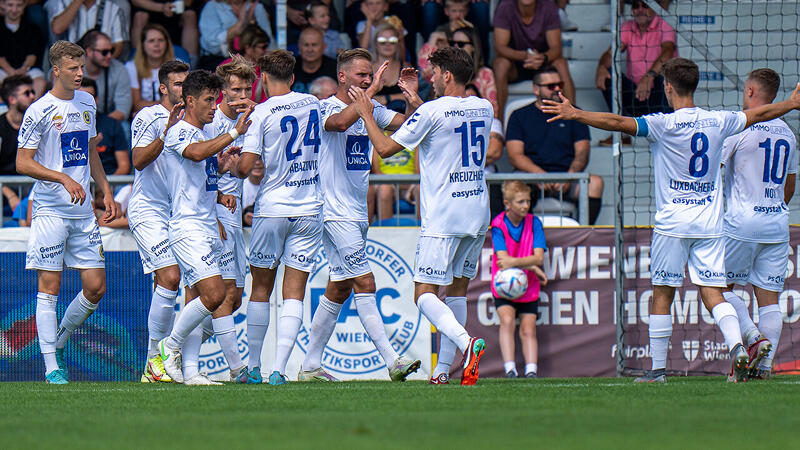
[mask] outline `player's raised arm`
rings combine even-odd
[[[220,135],[213,139],[188,145],[183,153],[184,157],[196,162],[202,161],[213,155],[218,153],[247,131],[251,123],[249,117],[253,110],[253,106],[251,104],[239,118],[234,128],[227,132]]]
[[[604,113],[587,111],[576,108],[560,93],[561,102],[543,99],[544,106],[541,111],[548,114],[554,114],[555,116],[547,120],[548,123],[561,119],[568,120],[575,120],[590,126],[610,131],[620,131],[630,135],[635,135],[637,132],[637,125],[634,118],[610,113]]]
[[[138,170],[143,170],[150,164],[157,159],[163,149],[165,134],[170,128],[183,118],[183,103],[181,102],[172,107],[164,133],[145,146],[132,148],[132,160],[134,167]]]
[[[327,131],[344,132],[358,120],[359,116],[354,107],[354,105],[350,104],[339,112],[331,115],[324,121],[324,129]],[[390,61],[385,61],[375,73],[371,84],[365,91],[366,95],[371,99],[383,86],[383,75],[388,67]],[[371,56],[365,51],[366,55],[359,54],[364,49],[354,49],[346,52],[352,53],[351,60],[361,57],[365,61],[371,61]],[[343,58],[348,57],[345,51],[339,58],[340,61],[339,66],[345,67],[350,61],[341,62]],[[355,76],[367,76],[368,74],[356,72]],[[364,69],[368,68],[371,72],[371,64],[365,64]]]
[[[353,103],[354,107],[363,120],[368,133],[369,138],[373,145],[376,152],[383,158],[391,156],[403,150],[403,146],[399,144],[384,134],[377,124],[372,113],[374,105],[372,104],[371,100],[363,90],[352,86],[348,93]]]
[[[398,130],[405,120],[415,112],[418,107],[422,105],[423,101],[418,94],[418,71],[413,68],[402,68],[398,84],[405,98],[406,104],[405,114],[396,114],[390,124],[385,129],[391,131]]]
[[[800,83],[798,83],[794,91],[787,100],[777,103],[773,103],[764,105],[744,111],[747,120],[744,129],[756,123],[767,121],[780,117],[794,109],[800,109]]]

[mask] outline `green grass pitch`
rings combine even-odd
[[[67,386],[52,386],[41,383],[0,383],[0,449],[141,448],[153,449],[312,448],[496,449],[529,448],[545,449],[664,448],[676,449],[797,448],[800,444],[797,409],[800,404],[800,376],[778,376],[769,381],[728,385],[722,377],[671,378],[667,385],[633,385],[630,379],[600,378],[585,379],[481,380],[476,387],[430,386],[425,383],[354,382],[330,384],[291,384],[281,387],[237,385],[198,387],[128,383],[72,383]]]

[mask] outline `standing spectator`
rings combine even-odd
[[[260,69],[256,62],[262,56],[266,54],[271,42],[270,38],[265,31],[254,24],[250,24],[245,27],[240,36],[236,37],[230,45],[235,52],[243,56],[251,63],[256,74],[256,78],[253,84],[253,90],[251,99],[258,103],[265,101],[267,97],[262,85],[261,74]],[[219,65],[223,65],[231,62],[232,58],[228,58]]]
[[[109,39],[112,46],[111,57],[116,59],[122,55],[124,44],[128,39],[128,24],[124,17],[123,11],[114,1],[106,0],[53,0],[51,10],[53,14],[50,24],[52,32],[56,35],[66,34],[65,39],[72,42],[76,42],[83,38],[87,33],[93,30],[100,31]],[[102,10],[102,15],[97,13]]]
[[[36,98],[33,88],[33,82],[28,75],[12,75],[5,78],[0,85],[0,95],[8,107],[8,111],[0,116],[0,175],[17,175],[15,163],[18,148],[17,139],[25,112]]]
[[[538,348],[535,326],[538,315],[538,303],[541,285],[547,284],[547,277],[541,269],[544,253],[547,249],[543,227],[540,220],[529,213],[531,205],[530,188],[520,181],[505,181],[502,188],[505,210],[493,219],[491,226],[492,241],[494,250],[491,269],[492,279],[491,287],[497,312],[500,318],[499,340],[507,378],[517,378],[517,372],[515,360],[515,337],[516,319],[520,318],[520,335],[525,363],[525,378],[537,378]],[[528,290],[518,299],[508,299],[501,297],[494,288],[494,279],[498,271],[513,267],[525,270],[528,280]]]
[[[169,31],[171,42],[180,44],[189,54],[193,64],[196,64],[199,50],[198,10],[202,4],[202,0],[183,0],[184,8],[183,12],[176,11],[176,2],[161,0],[131,0],[134,12],[131,30],[131,44],[136,48],[140,45],[142,32],[146,24],[151,23],[160,25]]]
[[[589,127],[576,121],[559,120],[547,124],[547,120],[553,116],[542,112],[543,99],[561,102],[560,94],[563,84],[557,70],[552,67],[545,67],[536,74],[533,80],[533,92],[536,96],[536,102],[515,111],[509,119],[506,132],[506,146],[510,163],[519,171],[531,173],[565,172],[574,173],[583,172],[589,162],[590,144]],[[579,192],[577,183],[545,183],[542,188],[545,196],[559,198],[577,204]],[[599,176],[591,175],[589,185],[589,223],[593,225],[599,214],[602,199],[603,181]],[[539,199],[540,187],[534,186],[534,202]]]
[[[666,113],[671,112],[664,90],[661,70],[665,62],[678,55],[675,30],[642,1],[637,0],[632,3],[633,19],[623,23],[620,29],[620,50],[626,53],[626,73],[622,74],[622,114],[630,116],[641,116],[658,112]],[[610,48],[601,56],[596,73],[596,86],[602,91],[610,111],[611,108],[611,50]],[[611,145],[612,137],[599,142],[600,145]],[[630,137],[625,136],[626,141],[630,143]]]
[[[411,65],[402,58],[401,33],[389,23],[385,23],[378,26],[375,30],[375,35],[371,46],[374,50],[373,69],[375,73],[386,60],[390,62],[384,73],[382,87],[376,94],[374,99],[388,108],[400,112],[404,112],[406,106],[405,97],[398,83],[402,69]]]
[[[306,17],[309,25],[319,30],[323,33],[326,48],[324,55],[334,59],[338,57],[339,52],[349,47],[343,41],[338,31],[329,28],[331,20],[330,9],[328,5],[319,1],[316,1],[309,4],[306,10]]]
[[[514,81],[532,79],[535,72],[545,66],[555,67],[564,83],[564,95],[574,103],[575,89],[569,72],[567,61],[562,57],[561,32],[557,6],[550,0],[504,0],[497,7],[494,20],[494,33],[496,57],[494,63],[494,67],[497,86],[497,101],[504,109],[508,96],[508,83]],[[504,110],[496,111],[498,118],[503,119]]]
[[[255,24],[269,35],[271,41],[273,36],[267,12],[261,2],[245,0],[211,0],[206,3],[201,12],[199,24],[201,50],[206,55],[205,62],[200,63],[201,67],[213,69],[222,61],[230,56],[229,43],[233,41],[235,37],[240,36],[248,24]]]
[[[307,93],[312,82],[316,79],[323,76],[327,76],[335,79],[337,76],[337,61],[324,55],[325,46],[323,34],[316,28],[310,27],[303,30],[300,35],[299,42],[300,62],[294,66],[294,83],[291,88],[294,92]]]
[[[160,102],[161,94],[159,90],[158,70],[164,62],[175,59],[173,47],[168,32],[163,26],[156,24],[147,24],[140,34],[141,40],[137,48],[133,59],[125,64],[130,80],[134,114],[144,107],[154,105]]]
[[[84,72],[84,78],[92,78],[97,83],[97,113],[103,113],[118,121],[126,121],[131,110],[132,102],[131,84],[127,71],[122,63],[112,58],[113,49],[109,37],[102,32],[94,30],[87,33],[82,40],[82,44],[86,52],[86,56]]]
[[[40,68],[42,55],[44,50],[45,42],[42,32],[23,15],[25,8],[25,0],[2,0],[2,5],[4,12],[4,19],[0,27],[0,76],[0,80],[11,75],[28,75],[33,81],[37,99],[42,96],[46,88],[46,82],[44,74]]]
[[[104,170],[107,175],[126,175],[130,174],[131,162],[128,142],[120,122],[109,117],[108,115],[97,112],[96,117],[97,141],[96,148],[102,163]],[[97,86],[94,80],[87,78],[83,78],[81,82],[81,90],[90,94],[94,97],[96,102],[98,98],[97,93]]]
[[[490,14],[490,5],[488,0],[443,0],[422,0],[422,35],[426,40],[435,31],[445,31],[449,36],[456,28],[461,28],[466,24],[472,25],[477,29],[474,37],[474,42],[480,41],[483,48],[488,49],[489,44]],[[441,25],[442,11],[448,18],[448,23]]]

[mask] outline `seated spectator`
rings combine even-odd
[[[203,0],[183,0],[184,8],[182,12],[176,10],[176,3],[168,0],[131,0],[134,12],[131,30],[131,45],[136,48],[140,45],[142,32],[148,23],[158,24],[168,30],[170,38],[173,43],[179,43],[190,54],[191,63],[196,64],[199,50],[198,13]]]
[[[40,68],[45,45],[45,38],[41,31],[23,15],[25,11],[25,0],[2,0],[0,4],[4,11],[4,19],[0,27],[0,77],[0,81],[9,75],[28,75],[33,81],[33,85],[37,99],[44,94],[46,87],[45,75]]]
[[[7,205],[8,209],[12,211],[11,216],[11,220],[6,221],[1,225],[4,227],[27,227],[31,225],[32,202],[29,203],[30,195],[20,199],[16,192],[8,186],[3,186],[2,190],[2,194],[5,200],[4,205],[4,213]],[[7,217],[5,213],[3,217]]]
[[[254,24],[250,24],[242,31],[241,35],[235,38],[229,45],[233,51],[243,56],[252,64],[256,74],[256,78],[253,84],[253,90],[251,99],[258,103],[265,101],[267,97],[261,83],[260,69],[256,62],[259,58],[267,53],[271,42],[270,38],[265,31]],[[232,58],[228,58],[219,65],[223,65],[231,62]]]
[[[131,161],[128,142],[126,138],[120,122],[109,117],[108,115],[98,112],[96,115],[96,127],[97,133],[96,144],[96,148],[103,166],[104,170],[107,175],[130,175]],[[91,94],[97,103],[97,86],[94,80],[87,78],[83,78],[81,82],[81,90]],[[102,195],[100,201],[102,205]]]
[[[213,69],[222,61],[230,56],[229,43],[242,33],[247,25],[255,24],[268,34],[272,42],[272,32],[267,11],[261,3],[242,0],[211,0],[206,3],[201,12],[199,24],[200,38],[200,45],[202,53],[206,55],[205,62],[200,63],[200,67]]]
[[[334,95],[338,87],[337,83],[334,79],[327,76],[323,76],[318,78],[312,82],[309,88],[309,93],[321,100],[328,98],[333,95]]]
[[[50,25],[53,33],[58,36],[64,34],[65,39],[72,42],[76,42],[80,40],[88,33],[93,30],[100,31],[109,39],[112,51],[111,57],[115,59],[121,57],[125,42],[129,39],[128,34],[129,27],[123,11],[118,4],[112,1],[94,0],[51,0],[54,2],[50,8],[51,14],[51,20]],[[98,12],[102,3],[102,17],[98,17]]]
[[[33,88],[33,82],[28,75],[12,75],[5,78],[0,85],[0,95],[3,101],[8,107],[8,111],[0,116],[0,176],[7,175],[17,175],[15,162],[18,148],[17,139],[25,112],[35,99]]]
[[[159,103],[161,96],[159,89],[158,71],[164,62],[175,59],[173,47],[168,34],[162,25],[148,23],[140,34],[141,41],[136,50],[133,60],[126,62],[125,67],[130,78],[133,107],[133,115],[141,109]]]
[[[395,27],[388,23],[377,26],[371,48],[374,48],[373,70],[377,72],[378,68],[386,61],[390,62],[383,75],[382,87],[376,94],[374,99],[388,108],[401,113],[405,113],[405,98],[398,84],[401,70],[406,67],[410,67],[409,63],[402,58],[401,42],[401,34]]]
[[[620,50],[626,53],[626,72],[622,76],[621,84],[622,92],[622,114],[635,117],[658,112],[671,112],[664,90],[661,69],[665,61],[678,56],[675,30],[642,1],[636,0],[632,2],[633,19],[624,22],[620,28]],[[607,105],[611,110],[611,91],[612,87],[610,69],[612,63],[610,47],[601,57],[596,72],[596,86],[603,92]],[[612,138],[600,141],[600,145],[611,145]],[[629,143],[631,137],[625,136]]]
[[[309,5],[319,2],[329,7],[329,24],[328,28],[337,32],[342,31],[342,24],[340,20],[334,3],[330,0],[288,0],[286,12],[287,18],[287,42],[290,44],[296,44],[298,40],[300,32],[309,25],[313,26],[308,19],[308,9]],[[348,0],[347,6],[351,5],[351,0]]]
[[[427,39],[435,31],[446,33],[449,40],[453,31],[466,25],[472,25],[475,29],[475,34],[472,38],[474,43],[480,41],[483,48],[488,49],[489,42],[490,16],[490,3],[486,0],[445,0],[443,9],[441,0],[422,0],[422,36]],[[442,24],[442,11],[448,19],[447,23]]]
[[[126,121],[131,110],[132,102],[132,95],[130,78],[123,64],[112,58],[113,49],[109,37],[102,32],[94,30],[86,34],[82,40],[82,45],[86,52],[84,72],[84,79],[89,78],[95,81],[97,86],[96,100],[98,113],[102,113],[118,121]]]
[[[546,122],[552,116],[541,111],[543,98],[561,102],[560,94],[563,84],[557,70],[552,67],[545,67],[536,74],[533,81],[533,92],[536,96],[536,102],[515,111],[509,119],[506,132],[506,145],[510,163],[519,171],[531,173],[566,172],[575,173],[584,171],[589,161],[590,145],[589,127],[576,121],[557,120],[551,123]],[[577,183],[546,183],[541,188],[546,196],[564,200],[577,204],[579,191]],[[589,185],[589,223],[593,225],[599,214],[602,199],[603,181],[599,176],[591,175]],[[534,205],[540,196],[540,186],[534,186]]]
[[[497,173],[498,169],[495,164],[502,156],[505,144],[503,125],[501,121],[495,117],[492,122],[490,133],[490,140],[485,155],[485,173]],[[499,214],[503,209],[503,202],[500,184],[490,183],[488,184],[490,203],[490,211],[493,216]],[[475,96],[483,99],[478,89],[474,84],[467,84],[465,93],[469,96]]]
[[[558,8],[553,2],[532,0],[506,0],[499,3],[495,12],[494,25],[494,33],[496,57],[494,63],[494,70],[497,86],[497,103],[504,109],[508,96],[508,84],[513,81],[530,80],[536,71],[545,66],[555,67],[564,83],[564,95],[574,103],[575,91],[566,60],[562,56],[560,23],[558,15]],[[503,119],[504,110],[495,111],[498,118]]]
[[[368,214],[370,222],[374,220],[380,222],[393,217],[398,195],[409,204],[415,205],[419,196],[419,184],[407,185],[383,184],[374,185],[370,184],[368,191]],[[404,149],[388,158],[380,158],[375,151],[372,156],[371,173],[376,174],[398,174],[407,175],[419,173],[418,153],[416,149]],[[420,212],[417,208],[417,221],[420,216]]]
[[[337,78],[337,61],[324,55],[325,45],[322,32],[315,28],[309,27],[302,31],[299,38],[299,47],[300,57],[294,68],[294,83],[291,89],[296,92],[307,93],[312,82],[319,77],[326,76],[333,78]]]
[[[518,374],[515,361],[515,338],[516,318],[520,319],[520,335],[525,363],[525,378],[537,378],[538,347],[535,326],[539,314],[538,303],[541,286],[548,282],[542,268],[544,253],[547,249],[542,222],[530,213],[531,203],[531,188],[520,181],[507,181],[502,184],[502,189],[505,211],[493,218],[491,225],[491,233],[494,252],[492,257],[491,274],[491,286],[495,307],[500,318],[499,339],[506,378],[516,378]],[[494,288],[494,279],[499,270],[517,268],[524,270],[528,279],[528,289],[520,298],[510,299],[501,297]]]
[[[307,6],[306,13],[307,21],[310,26],[315,28],[323,33],[326,48],[324,54],[331,58],[336,59],[339,52],[349,48],[342,39],[339,32],[329,28],[331,19],[329,6],[319,1],[314,1]]]
[[[129,221],[127,217],[127,203],[123,206],[119,199],[118,200],[119,194],[115,195],[114,200],[116,204],[117,216],[108,221],[101,220],[106,214],[103,199],[104,194],[98,187],[95,191],[92,202],[95,215],[99,223],[103,223],[102,227],[115,228],[129,228]],[[129,187],[125,186],[120,192],[124,195],[126,202],[129,195],[126,191]]]
[[[356,26],[357,40],[360,48],[368,48],[374,52],[374,49],[370,47],[377,33],[377,28],[385,23],[389,23],[398,30],[402,30],[400,38],[406,35],[406,31],[400,18],[396,16],[386,16],[390,6],[388,0],[362,0],[360,8],[365,19],[358,22]],[[404,54],[405,45],[401,42],[400,46],[403,50],[402,54]]]

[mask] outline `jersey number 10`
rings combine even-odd
[[[292,161],[302,154],[302,147],[298,148],[296,152],[292,150],[296,141],[298,136],[299,125],[297,119],[293,116],[284,116],[281,120],[280,124],[282,133],[289,132],[289,125],[291,125],[291,133],[285,149],[287,161]],[[314,153],[318,153],[321,141],[319,135],[319,120],[318,111],[313,109],[309,112],[309,116],[303,141],[303,146],[313,146]]]
[[[485,127],[485,121],[474,121],[469,123],[469,130],[467,122],[463,122],[460,126],[454,129],[454,132],[461,134],[462,154],[462,167],[468,167],[470,164],[470,156],[475,165],[482,166],[485,153],[485,143],[484,136],[478,133],[480,129]],[[470,153],[470,146],[478,146],[478,150]]]
[[[790,145],[785,139],[777,139],[774,146],[774,152],[771,143],[771,139],[769,138],[759,144],[759,148],[763,148],[765,152],[763,175],[762,181],[766,183],[771,181],[772,183],[780,185],[784,180],[786,174],[790,150]],[[780,165],[780,159],[781,149],[784,153],[782,172],[779,178],[777,171]]]

